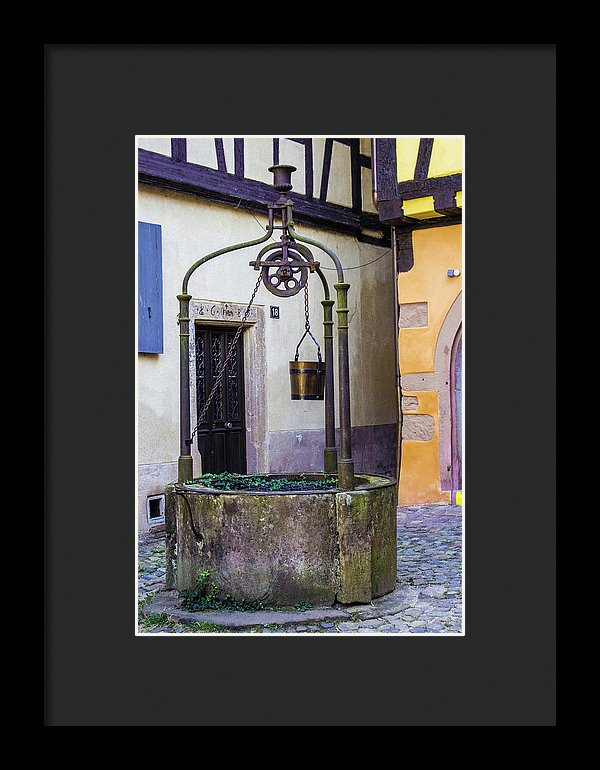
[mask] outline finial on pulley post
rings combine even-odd
[[[286,201],[286,193],[292,190],[291,174],[298,169],[290,165],[279,164],[271,166],[268,170],[274,174],[273,188],[279,192],[279,198],[276,203],[278,205],[285,205]]]

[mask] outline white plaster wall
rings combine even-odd
[[[215,169],[218,169],[215,141],[214,137],[186,137],[186,145],[187,161],[193,163]]]
[[[137,141],[137,146],[141,149],[147,150],[171,157],[171,137],[162,137],[140,136]]]
[[[137,220],[162,225],[163,268],[164,354],[137,354],[138,412],[138,461],[141,465],[173,462],[179,454],[179,370],[178,301],[183,275],[194,261],[221,247],[259,237],[267,220],[266,215],[255,214],[256,219],[244,209],[210,202],[200,198],[140,185],[137,202]],[[391,251],[379,260],[361,269],[347,269],[345,278],[351,285],[349,297],[352,421],[354,425],[388,424],[396,421],[396,403],[394,361],[394,275]],[[303,292],[291,298],[278,298],[260,286],[254,303],[265,307],[267,365],[266,388],[268,431],[323,428],[324,402],[290,401],[288,362],[293,359],[296,345],[304,331]],[[189,293],[196,299],[247,303],[259,274],[247,265],[259,250],[255,247],[219,257],[198,269],[189,283]],[[384,253],[384,249],[359,242],[353,237],[298,224],[299,232],[327,243],[339,256],[345,268],[371,262]],[[310,285],[311,329],[322,346],[322,288],[318,276],[312,275]],[[316,348],[306,338],[300,350],[300,359],[316,361]],[[326,267],[334,267],[328,256],[314,248],[315,257]],[[325,270],[335,300],[335,270]],[[269,305],[280,306],[280,318],[276,320],[269,317]],[[337,347],[335,340],[335,375],[337,391]]]
[[[328,191],[327,200],[332,203],[348,207],[352,207],[352,184],[350,170],[350,161],[351,151],[350,147],[337,142],[333,142],[330,174],[328,182]]]

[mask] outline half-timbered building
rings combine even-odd
[[[462,388],[463,248],[462,210],[463,206],[463,137],[398,137],[376,139],[374,143],[375,193],[380,222],[390,227],[394,243],[397,284],[398,359],[401,403],[402,441],[399,451],[399,500],[401,504],[462,501]]]
[[[162,525],[164,485],[177,477],[179,398],[178,299],[182,278],[191,263],[222,247],[258,238],[265,231],[268,204],[276,199],[270,165],[285,164],[296,166],[290,197],[297,229],[324,243],[340,256],[349,285],[352,448],[356,471],[397,475],[401,425],[403,433],[400,502],[445,501],[460,487],[460,421],[462,221],[462,139],[449,138],[137,136],[137,242],[138,250],[137,397],[138,496],[140,531]],[[249,304],[258,276],[249,264],[257,254],[244,248],[213,260],[196,272],[190,285],[190,391],[194,439],[192,450],[195,471],[280,472],[316,471],[323,468],[323,401],[292,401],[287,367],[306,328],[304,294],[279,298],[260,285],[245,321],[234,355],[217,385],[217,393],[201,425],[194,422],[214,384],[214,376]],[[309,279],[308,304],[312,331],[321,330],[323,289],[318,280]],[[324,253],[319,257],[323,273],[335,283],[335,268]],[[306,338],[301,349],[307,359],[315,357]]]

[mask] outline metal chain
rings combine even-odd
[[[310,330],[309,309],[308,285],[308,279],[304,287],[305,303],[305,328],[308,332]]]
[[[221,384],[221,377],[235,350],[237,343],[249,314],[256,294],[262,281],[262,269],[261,271],[258,280],[239,326],[229,347],[227,354],[216,375],[212,389],[201,411],[194,429],[189,440],[190,445],[193,443],[194,437],[200,425],[203,421],[215,395]]]
[[[319,361],[321,361],[321,354],[320,345],[310,330],[309,308],[308,285],[308,279],[304,287],[305,303],[305,331],[300,340],[296,348],[295,356],[295,360],[298,360],[300,346],[307,334],[309,335],[316,345],[318,354]]]

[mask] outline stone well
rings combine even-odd
[[[356,475],[356,488],[350,491],[320,490],[280,492],[220,491],[188,483],[172,483],[166,489],[167,565],[166,588],[182,591],[194,588],[200,571],[209,570],[211,583],[216,585],[222,597],[228,594],[239,600],[260,601],[267,605],[290,605],[302,601],[315,605],[366,603],[393,590],[396,582],[396,523],[397,481],[380,476]],[[322,474],[307,474],[306,478],[322,478]]]

